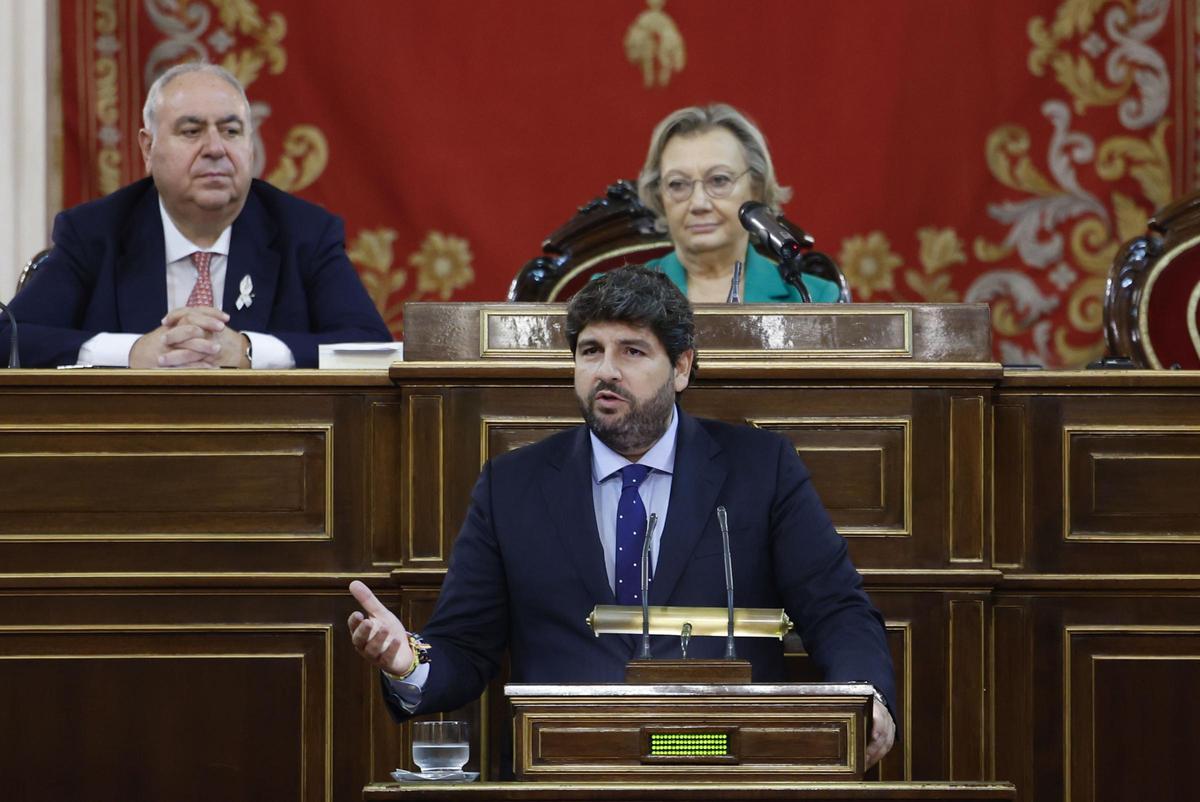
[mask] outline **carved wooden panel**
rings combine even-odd
[[[1030,461],[1031,452],[1026,405],[999,401],[992,408],[993,422],[992,440],[994,451],[990,472],[993,491],[992,520],[993,554],[992,567],[1020,568],[1026,556],[1028,484],[1031,480]]]
[[[981,528],[989,488],[981,474],[987,459],[979,394],[939,388],[790,386],[712,387],[701,382],[684,395],[684,406],[692,414],[771,428],[790,438],[812,472],[812,480],[839,531],[847,537],[857,567],[902,566],[908,569],[955,568],[950,550],[951,513],[959,516],[964,554],[978,558],[980,538],[987,535]],[[965,396],[970,414],[955,416],[957,438],[971,447],[953,459],[950,451],[951,397]],[[952,485],[956,488],[954,505],[949,491]]]
[[[884,418],[869,420],[851,417],[798,417],[794,418],[750,418],[752,424],[781,434],[791,441],[811,473],[826,508],[843,536],[880,536],[907,537],[911,535],[912,501],[911,461],[912,421],[905,418]]]
[[[1069,799],[1073,802],[1112,802],[1129,799],[1191,799],[1193,789],[1180,781],[1179,768],[1193,759],[1194,748],[1185,734],[1200,714],[1200,703],[1190,691],[1200,679],[1200,603],[1194,591],[1123,594],[1104,590],[1096,583],[1073,592],[1030,596],[1000,594],[996,611],[994,690],[995,772],[1020,784],[1022,799]]]
[[[327,592],[130,590],[7,591],[0,596],[0,704],[4,720],[0,766],[5,799],[196,799],[332,801],[358,793],[365,771],[365,667],[345,639],[345,617],[353,603],[340,587]]]
[[[531,415],[516,417],[489,416],[484,417],[481,423],[481,452],[482,460],[490,459],[505,453],[537,442],[551,435],[574,427],[582,423],[582,419],[578,417],[546,416]]]
[[[1063,433],[1066,500],[1064,523],[1066,539],[1123,542],[1189,541],[1200,544],[1200,493],[1185,492],[1200,479],[1200,426],[1150,426],[1132,424],[1121,426],[1066,426]]]
[[[947,739],[949,749],[950,779],[977,780],[986,778],[986,761],[985,750],[989,739],[986,730],[985,692],[986,684],[987,636],[984,600],[951,598],[949,602],[948,697],[950,701],[949,729]]]
[[[332,426],[279,423],[269,426],[236,423],[164,426],[153,424],[102,426],[80,423],[42,427],[7,425],[0,429],[0,508],[0,539],[37,539],[170,540],[330,538],[331,523]]]
[[[983,396],[956,396],[949,399],[950,406],[949,439],[947,447],[949,463],[949,559],[957,563],[969,562],[982,563],[985,555],[985,525],[984,518],[986,501],[985,478],[989,454],[986,446],[987,412]]]
[[[1200,494],[1190,491],[1200,470],[1200,397],[1191,394],[1071,393],[1006,394],[1004,411],[997,427],[997,452],[1005,461],[996,465],[997,557],[1028,572],[1119,575],[1152,574],[1171,576],[1200,573]],[[999,443],[1000,432],[1018,440]],[[1008,473],[1025,468],[1019,477]]]
[[[403,456],[409,452],[404,434],[404,418],[403,407],[397,399],[388,401],[378,400],[369,405],[369,429],[364,469],[369,481],[367,487],[368,541],[367,545],[371,562],[376,565],[394,565],[403,563],[405,547],[403,476]]]
[[[427,565],[442,568],[448,558],[448,545],[443,528],[444,485],[446,470],[444,449],[447,441],[444,396],[438,393],[411,393],[406,399],[405,433],[409,446],[405,451],[405,511],[406,552],[403,560],[410,565]]]
[[[1200,623],[1158,626],[1131,624],[1119,626],[1089,625],[1065,627],[1067,661],[1065,672],[1068,729],[1064,737],[1065,762],[1069,768],[1066,792],[1070,800],[1113,802],[1134,798],[1182,800],[1191,795],[1177,780],[1178,769],[1194,758],[1195,751],[1186,735],[1200,718],[1200,698],[1192,690],[1200,685]]]

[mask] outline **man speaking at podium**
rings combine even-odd
[[[575,390],[586,424],[489,460],[476,483],[465,522],[457,538],[435,610],[421,637],[411,633],[360,581],[349,587],[367,615],[355,611],[348,620],[355,649],[382,672],[385,697],[397,717],[456,709],[480,695],[508,649],[513,683],[623,682],[627,662],[637,654],[632,636],[594,636],[585,619],[597,604],[640,604],[639,561],[649,513],[659,521],[651,535],[651,605],[725,606],[724,559],[716,507],[727,509],[737,607],[784,607],[827,682],[869,681],[878,691],[866,764],[874,765],[891,747],[896,730],[885,700],[894,699],[894,679],[882,619],[862,590],[862,583],[793,446],[777,433],[688,416],[675,404],[696,367],[693,314],[687,300],[665,275],[639,267],[624,267],[598,277],[574,296],[567,309],[566,335],[574,354]],[[771,639],[738,639],[737,653],[751,662],[754,682],[786,682],[782,643]],[[693,639],[688,656],[720,659],[725,646],[723,637]],[[652,651],[659,657],[678,657],[678,637],[656,637]]]

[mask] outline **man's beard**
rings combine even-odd
[[[627,390],[609,382],[601,381],[594,386],[586,400],[579,399],[582,414],[591,431],[606,445],[618,454],[643,453],[665,433],[670,422],[675,396],[673,377],[668,379],[656,394],[644,402],[637,401]],[[621,396],[629,404],[625,416],[616,419],[602,420],[594,413],[596,395],[602,391],[607,391]]]

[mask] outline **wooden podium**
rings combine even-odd
[[[518,780],[566,782],[765,782],[862,779],[865,753],[870,728],[873,688],[864,684],[533,685],[511,684],[504,687],[514,712],[514,773]]]

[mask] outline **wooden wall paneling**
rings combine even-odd
[[[183,387],[152,392],[133,389],[125,395],[74,388],[70,392],[0,393],[0,505],[7,511],[0,524],[0,562],[5,573],[173,573],[184,575],[220,573],[345,571],[361,562],[359,533],[365,526],[364,396],[344,388],[304,394],[268,391],[215,393]]]
[[[996,604],[1008,618],[1004,635],[1010,644],[1030,633],[1031,655],[1012,666],[1017,673],[1000,676],[997,662],[999,698],[1013,700],[1019,687],[1027,686],[1031,719],[1026,729],[1020,727],[1025,710],[997,709],[997,751],[1016,770],[1006,778],[1018,782],[1021,799],[1063,799],[1072,802],[1116,802],[1131,799],[1189,800],[1195,792],[1182,769],[1194,758],[1194,746],[1186,734],[1200,715],[1200,706],[1191,690],[1200,678],[1200,587],[1193,581],[1191,589],[1120,592],[1098,579],[1067,592],[1026,595],[1002,592]]]
[[[1194,743],[1186,736],[1200,719],[1200,699],[1192,691],[1200,681],[1200,616],[1187,623],[1064,626],[1066,733],[1067,794],[1071,799],[1104,802],[1137,798],[1182,800],[1194,796],[1194,788],[1184,788],[1176,773],[1195,756]]]
[[[1034,677],[1034,648],[1030,604],[1021,596],[1003,595],[992,604],[988,672],[990,737],[988,742],[991,746],[988,765],[988,777],[1002,777],[1014,783],[1019,791],[1033,788],[1033,752],[1031,744],[1035,718],[1042,710],[1035,710]]]
[[[893,702],[897,715],[897,742],[892,752],[881,761],[879,775],[881,780],[894,781],[930,780],[948,777],[947,723],[944,714],[949,665],[946,645],[948,638],[946,607],[943,591],[916,588],[876,587],[868,579],[868,590],[873,602],[884,616],[896,677],[898,698]]]
[[[860,567],[899,566],[915,569],[948,568],[947,539],[949,500],[948,494],[947,415],[942,391],[900,386],[845,385],[839,386],[754,383],[742,386],[723,386],[701,382],[684,394],[684,405],[691,414],[772,428],[790,438],[810,461],[813,481],[839,530],[846,535],[855,564]]]
[[[948,669],[947,704],[949,724],[947,741],[949,752],[949,779],[977,780],[986,778],[986,755],[988,743],[987,692],[988,629],[985,611],[987,593],[968,595],[955,593],[948,597]]]
[[[406,392],[404,431],[408,447],[405,451],[404,482],[405,535],[406,551],[402,559],[406,566],[443,570],[449,557],[449,545],[443,525],[446,431],[446,400],[443,392],[431,389]]]
[[[992,410],[992,429],[993,457],[990,468],[992,502],[991,506],[992,568],[1019,569],[1025,564],[1028,532],[1028,516],[1027,503],[1030,496],[1028,485],[1032,481],[1027,406],[1019,400],[1011,401],[997,401]]]
[[[1029,539],[1030,562],[1025,569],[1044,574],[1103,574],[1107,575],[1200,573],[1200,496],[1186,490],[1194,484],[1200,457],[1200,393],[1130,392],[1111,394],[1060,391],[1029,398],[1029,435],[1037,445],[1032,458],[1029,502],[1034,526]]]
[[[363,664],[345,639],[345,618],[353,604],[342,588],[258,590],[232,587],[206,590],[0,589],[0,770],[6,799],[324,800],[356,798],[367,772],[366,707],[369,689]]]
[[[949,398],[950,411],[948,455],[949,459],[949,558],[951,562],[983,564],[985,560],[985,517],[989,486],[984,482],[990,458],[987,434],[990,428],[987,405],[982,395],[955,395]]]
[[[405,510],[403,486],[404,464],[403,455],[409,452],[404,435],[404,421],[403,406],[398,399],[376,398],[369,403],[369,424],[366,448],[362,451],[366,463],[363,467],[368,492],[366,511],[368,522],[365,541],[366,559],[372,566],[388,568],[403,564],[406,544]]]

